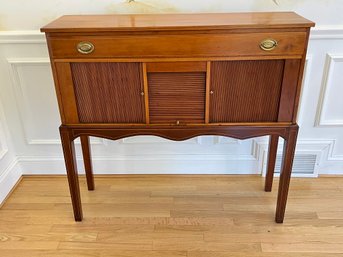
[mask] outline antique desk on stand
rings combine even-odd
[[[82,15],[61,17],[41,29],[46,35],[62,122],[60,130],[75,220],[80,222],[83,218],[73,140],[80,136],[88,188],[94,190],[89,135],[113,140],[136,135],[154,135],[173,140],[183,140],[202,135],[217,135],[244,139],[266,135],[270,136],[269,152],[265,191],[271,191],[278,141],[279,136],[285,139],[275,219],[279,223],[283,223],[298,130],[296,119],[304,65],[309,33],[313,23],[294,13],[289,12],[269,13],[126,15]]]

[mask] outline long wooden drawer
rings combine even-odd
[[[221,34],[217,33],[201,34],[172,34],[112,35],[108,36],[102,35],[78,35],[65,37],[54,36],[50,38],[50,50],[54,58],[111,58],[132,57],[130,58],[151,57],[203,57],[248,56],[274,56],[280,55],[285,56],[302,55],[305,49],[306,39],[306,32],[275,32],[265,33],[243,33]],[[81,42],[91,43],[95,48],[87,54],[78,52],[78,44]],[[260,43],[270,39],[275,40],[277,46],[272,50],[263,50]]]

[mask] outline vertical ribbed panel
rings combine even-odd
[[[205,117],[205,94],[206,72],[164,72],[158,73],[152,72],[148,74],[149,101],[150,123],[159,123],[174,124],[178,121],[181,123],[204,123]]]
[[[144,100],[140,93],[143,91],[141,65],[138,63],[71,63],[71,67],[79,117],[80,122],[85,123],[144,123]]]
[[[284,60],[259,60],[257,61],[217,61],[211,63],[211,83],[210,88],[213,92],[210,97],[210,122],[270,122],[277,121],[280,96],[283,76]]]

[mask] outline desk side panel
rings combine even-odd
[[[73,82],[71,69],[70,67],[70,63],[55,63],[55,72],[56,80],[58,81],[59,91],[61,98],[59,103],[62,107],[64,119],[64,124],[72,124],[79,123],[79,119],[76,102]]]
[[[301,63],[300,59],[286,60],[285,62],[284,75],[282,85],[282,89],[279,108],[278,121],[281,122],[287,122],[292,121],[293,115],[295,111],[296,93],[297,93],[298,79],[300,71]]]

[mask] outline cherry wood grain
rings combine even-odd
[[[166,126],[162,125],[150,126],[142,125],[139,127],[132,127],[128,126],[124,127],[108,127],[94,126],[90,127],[80,126],[66,126],[62,125],[61,128],[71,130],[72,138],[74,139],[82,135],[93,136],[115,140],[127,137],[139,135],[153,135],[176,141],[180,141],[203,135],[214,135],[230,137],[241,139],[248,139],[250,138],[268,135],[276,135],[287,139],[289,129],[298,125],[280,125],[272,127],[264,125],[245,126],[243,125],[227,126],[209,125],[199,125],[195,126],[178,126],[174,125]]]
[[[144,94],[144,98],[145,116],[146,124],[149,124],[150,122],[149,102],[148,82],[147,73],[147,67],[146,63],[142,63],[142,72],[143,80]]]
[[[143,80],[141,72],[141,65],[138,63],[72,63],[71,65],[77,102],[79,117],[81,123],[109,122],[116,123],[144,123],[144,97],[142,96],[143,88]]]
[[[211,63],[209,60],[206,65],[206,91],[205,114],[205,123],[209,123],[210,104],[210,93],[211,75]]]
[[[284,76],[282,84],[282,89],[280,102],[279,109],[278,121],[282,122],[287,121],[292,121],[294,111],[295,107],[296,96],[298,83],[299,74],[300,70],[301,60],[297,59],[292,60],[285,60]]]
[[[75,96],[74,87],[72,79],[72,74],[71,69],[69,63],[56,63],[55,68],[56,80],[59,82],[56,85],[56,91],[60,96],[59,100],[60,100],[59,104],[60,108],[63,112],[64,121],[66,124],[79,123],[79,121]]]
[[[300,95],[302,88],[304,71],[306,62],[306,58],[308,46],[308,44],[310,33],[310,28],[307,28],[307,38],[305,44],[304,54],[302,56],[300,65],[299,70],[298,78],[297,87],[294,104],[293,116],[292,119],[293,123],[296,123],[297,121],[298,107],[299,105]]]
[[[81,221],[83,218],[82,206],[81,201],[80,191],[78,177],[77,166],[75,152],[74,140],[72,137],[72,131],[64,127],[60,127],[60,133],[61,141],[63,149],[64,156],[66,168],[68,180],[74,215],[75,221]]]
[[[204,62],[213,61],[230,61],[253,60],[277,60],[300,59],[303,57],[303,53],[295,55],[272,55],[260,56],[256,55],[244,56],[233,56],[201,57],[143,57],[132,57],[128,58],[124,57],[119,57],[111,56],[113,57],[95,58],[68,58],[54,59],[54,63],[78,62],[126,62],[139,62],[143,63],[160,62],[201,62],[206,61]]]
[[[147,63],[146,66],[147,72],[191,72],[206,71],[207,69],[207,62],[191,62],[193,61],[182,62],[178,61],[180,62],[155,62]]]
[[[304,51],[304,47],[306,40],[306,32],[267,32],[261,33],[257,31],[253,33],[208,33],[200,32],[195,34],[191,33],[182,34],[178,33],[170,33],[162,35],[158,34],[146,35],[117,35],[115,34],[110,36],[94,35],[66,37],[64,36],[50,38],[51,52],[54,58],[85,58],[128,57],[132,58],[143,57],[189,57],[240,56],[251,56],[302,55]],[[79,53],[76,46],[83,41],[90,42],[94,45],[95,49],[92,53],[88,54]],[[260,42],[269,38],[279,41],[277,47],[271,51],[265,51],[260,48]]]
[[[298,126],[292,126],[288,131],[288,135],[285,137],[284,144],[283,154],[281,168],[279,184],[278,196],[276,210],[275,221],[278,223],[283,223],[288,195],[289,186],[290,182],[291,175],[294,156],[297,138],[298,132]]]
[[[186,30],[209,29],[216,29],[259,28],[268,28],[309,27],[314,26],[314,23],[300,16],[293,12],[252,12],[250,13],[212,13],[190,14],[147,14],[125,15],[69,15],[63,16],[42,28],[41,32],[61,32],[114,31],[144,31],[167,30]]]
[[[271,60],[269,61],[236,61],[212,62],[211,68],[210,99],[210,122],[268,122],[277,121],[279,109],[279,103],[283,73],[284,60]]]
[[[278,143],[279,137],[276,135],[271,135],[269,141],[268,159],[267,162],[267,170],[265,180],[265,191],[267,192],[271,192],[272,188],[275,167],[277,154]]]
[[[88,190],[92,191],[95,187],[94,182],[93,170],[91,156],[91,151],[90,140],[88,136],[80,136],[81,145],[83,158],[84,165],[87,183]]]
[[[48,47],[50,63],[52,71],[53,78],[55,91],[58,104],[59,111],[60,115],[61,121],[63,124],[66,124],[66,120],[64,112],[62,101],[61,88],[59,84],[59,78],[57,72],[56,64],[52,56],[52,53],[50,45],[49,37],[46,34],[47,47]]]

